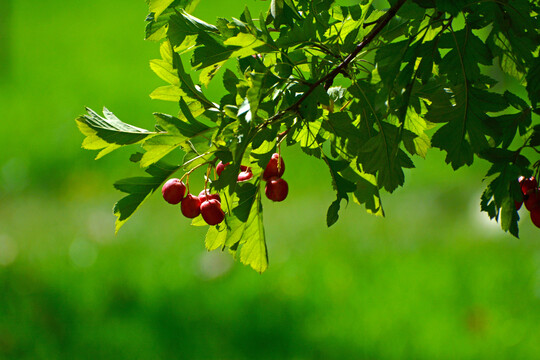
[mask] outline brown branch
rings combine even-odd
[[[277,144],[279,145],[287,135],[290,132],[291,128],[289,128],[277,135]]]
[[[308,90],[303,95],[300,99],[286,109],[279,112],[266,120],[263,124],[259,125],[259,129],[263,128],[278,122],[284,117],[286,113],[293,111],[297,111],[299,107],[316,88],[322,84],[332,84],[335,77],[345,69],[366,46],[374,40],[374,39],[396,14],[401,7],[407,0],[398,0],[395,5],[390,8],[377,22],[377,24],[364,38],[356,47],[354,51],[346,57],[344,61],[328,74],[316,82],[312,84]]]

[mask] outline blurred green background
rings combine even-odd
[[[159,56],[158,44],[142,41],[147,6],[143,0],[45,1],[0,0],[0,359],[540,359],[540,236],[523,209],[520,240],[507,235],[478,210],[486,163],[454,172],[444,164],[444,155],[432,149],[426,160],[415,158],[416,169],[407,173],[406,187],[383,199],[388,218],[373,218],[353,203],[341,212],[341,220],[329,230],[325,225],[325,211],[334,198],[328,172],[323,165],[294,148],[284,150],[290,193],[286,203],[265,203],[265,222],[270,255],[270,268],[263,276],[219,252],[207,253],[204,248],[204,229],[191,227],[178,210],[154,195],[118,235],[114,236],[112,204],[122,196],[110,185],[117,179],[141,174],[141,170],[126,160],[131,152],[122,150],[94,162],[95,153],[80,149],[82,138],[73,120],[88,106],[98,110],[105,105],[125,121],[150,129],[153,125],[152,111],[176,113],[176,105],[149,100],[148,94],[163,82],[149,70],[148,61]],[[211,23],[218,16],[239,16],[245,3],[202,0],[195,14]],[[246,1],[256,15],[269,2]]]

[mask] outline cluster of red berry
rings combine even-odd
[[[274,153],[271,158],[266,167],[262,177],[267,182],[265,188],[265,193],[268,199],[278,202],[284,200],[288,194],[288,185],[286,181],[281,178],[285,170],[285,165],[282,157],[278,153]],[[253,175],[250,168],[242,165],[241,167],[241,171],[238,175],[237,180],[239,182],[247,181],[252,179]],[[219,177],[222,171],[229,165],[229,163],[223,164],[221,161],[216,167],[216,171]]]
[[[282,157],[278,153],[274,153],[271,158],[263,174],[263,180],[267,181],[265,188],[265,193],[268,199],[277,202],[283,201],[287,197],[288,193],[288,185],[285,180],[281,178],[284,173],[285,169],[285,165]]]
[[[206,223],[210,225],[216,225],[224,221],[225,215],[221,207],[221,199],[218,193],[213,194],[207,189],[203,189],[199,195],[195,196],[189,193],[186,196],[187,187],[180,179],[174,178],[167,181],[162,188],[162,193],[163,197],[168,203],[173,204],[181,203],[181,211],[184,216],[188,218],[195,218],[201,214]],[[285,169],[285,165],[283,160],[279,154],[275,153],[272,156],[263,174],[263,178],[267,183],[265,189],[266,196],[271,200],[276,201],[282,201],[287,197],[288,191],[288,185],[286,181],[281,178]],[[239,173],[237,177],[238,182],[248,181],[254,177],[251,168],[242,165]],[[216,175],[220,176],[229,163],[224,164],[220,161],[216,167]]]
[[[208,189],[205,189],[197,196],[190,194],[185,195],[186,191],[186,185],[179,179],[174,178],[167,181],[162,188],[162,193],[165,200],[171,204],[176,204],[181,203],[181,211],[184,216],[188,218],[194,218],[201,215],[207,224],[212,225],[216,225],[220,223],[224,220],[225,215],[221,207],[221,199],[219,194],[211,194]]]
[[[237,181],[240,182],[248,181],[252,179],[253,178],[253,174],[251,170],[252,169],[246,166],[242,165],[241,164],[240,170],[241,170],[237,177]],[[230,163],[222,164],[224,163],[220,161],[216,167],[216,171],[218,176],[220,176],[223,171]]]
[[[526,208],[530,213],[531,220],[536,227],[540,228],[540,190],[539,185],[537,181],[534,177],[528,178],[520,177],[518,181],[519,181],[521,189],[523,196],[523,202],[515,202],[517,211],[521,208],[522,204],[524,203]]]

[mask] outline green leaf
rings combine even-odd
[[[416,154],[424,158],[426,157],[427,153],[431,146],[431,140],[425,132],[435,126],[432,124],[427,122],[423,117],[416,113],[413,109],[409,107],[405,119],[404,128],[416,136],[411,138],[404,137],[404,145],[411,154]]]
[[[240,164],[234,163],[226,167],[222,172],[220,176],[217,180],[212,183],[214,187],[219,190],[225,189],[226,187],[230,187],[230,189],[236,189],[237,178],[240,171]]]
[[[294,140],[299,143],[302,148],[307,148],[314,149],[319,147],[317,140],[317,136],[321,127],[322,123],[319,121],[312,122],[304,122],[300,130],[295,132],[294,136]]]
[[[205,221],[201,215],[199,215],[191,221],[191,225],[194,226],[199,227],[208,226],[208,225]]]
[[[533,147],[539,147],[540,145],[540,131],[536,130],[538,131],[533,132],[533,133],[530,138],[529,144]]]
[[[264,272],[268,266],[268,257],[262,215],[262,207],[260,196],[247,195],[253,193],[253,189],[251,184],[245,184],[240,192],[244,192],[241,198],[234,201],[238,205],[236,209],[242,208],[241,210],[235,211],[226,215],[225,222],[215,227],[210,227],[207,233],[205,243],[206,247],[209,251],[215,249],[228,247],[231,252],[236,253],[238,250],[240,254],[240,260],[243,264],[248,265],[260,273]],[[235,214],[239,214],[241,216],[248,215],[245,221],[240,220]],[[223,196],[228,196],[226,190]],[[233,200],[231,199],[224,202],[227,203]],[[250,209],[245,205],[250,204]],[[255,189],[257,194],[258,189]]]
[[[230,49],[234,49],[230,57],[244,57],[262,53],[271,50],[270,48],[265,48],[266,43],[255,36],[255,35],[247,33],[240,33],[235,36],[228,39],[224,42],[225,45],[230,46]]]
[[[526,88],[528,93],[529,98],[533,107],[538,109],[540,100],[540,57],[537,57],[532,63],[527,74],[526,78],[527,84]]]
[[[249,103],[249,107],[252,118],[256,116],[261,102],[264,95],[264,82],[266,78],[266,74],[262,73],[247,73],[246,76],[249,86],[247,93],[247,99]]]
[[[305,44],[312,40],[315,36],[315,28],[312,22],[306,21],[302,24],[295,24],[289,28],[286,32],[282,33],[280,37],[274,42],[276,46],[282,49],[286,49],[291,48],[297,45]]]
[[[117,202],[114,207],[113,212],[117,217],[115,231],[117,232],[125,223],[140,207],[144,201],[164,183],[166,179],[179,169],[179,166],[173,166],[162,162],[158,162],[145,170],[152,176],[148,177],[137,177],[124,179],[119,181],[114,184],[115,188],[123,192],[129,194]]]
[[[177,148],[187,140],[187,138],[183,136],[175,135],[163,134],[159,134],[144,142],[142,146],[146,151],[143,156],[141,160],[141,167],[145,168],[159,161],[160,160],[172,151]]]
[[[377,64],[377,70],[386,87],[391,88],[399,72],[402,61],[409,45],[409,41],[399,41],[401,42],[391,43],[384,46],[376,52],[375,60]]]
[[[154,19],[158,19],[162,12],[174,2],[174,0],[147,0],[149,7],[149,11],[154,14]]]
[[[328,132],[326,136],[330,137],[339,154],[346,159],[351,159],[355,157],[360,147],[360,143],[367,140],[359,129],[354,125],[349,113],[343,112],[337,112],[335,113],[329,113],[327,120],[322,122],[323,128]]]
[[[493,163],[503,162],[502,163],[508,162],[508,163],[512,162],[516,157],[516,153],[512,151],[504,149],[494,148],[489,148],[485,150],[479,155],[483,158]]]
[[[208,130],[214,130],[218,128],[211,128],[196,120],[193,116],[184,100],[180,99],[179,103],[182,111],[183,119],[164,114],[155,114],[159,126],[168,131],[168,133],[160,133],[149,139],[143,143],[143,147],[146,151],[141,161],[141,166],[146,167],[158,161],[175,149],[181,146],[186,146],[189,142],[192,147],[194,142],[198,141],[194,138],[207,134],[209,139],[212,135]]]
[[[208,67],[204,68],[201,72],[199,76],[199,80],[201,84],[207,87],[212,80],[225,63],[226,62],[221,62]]]
[[[283,10],[284,4],[283,0],[271,0],[270,11],[270,12],[274,19],[277,19],[282,14]]]
[[[384,122],[380,123],[381,129],[379,133],[368,140],[360,149],[357,161],[361,164],[364,171],[371,174],[377,174],[377,181],[379,186],[384,188],[391,193],[399,186],[404,184],[405,177],[402,168],[413,168],[414,166],[409,157],[400,149],[395,147],[398,142],[397,141],[399,134],[398,128],[391,124]]]
[[[259,196],[253,207],[249,217],[246,223],[245,229],[241,240],[242,246],[240,250],[240,261],[246,265],[250,266],[255,270],[260,273],[264,272],[268,266],[268,256],[265,237],[262,214],[262,206]]]
[[[205,151],[204,153],[200,153],[196,151],[192,148],[192,144],[187,143],[189,144],[183,148],[186,152],[183,161],[182,167],[184,171],[188,171],[211,161],[215,156],[216,147],[212,146]]]
[[[347,193],[354,192],[356,189],[356,185],[352,182],[344,178],[340,173],[342,170],[346,169],[349,165],[348,161],[333,160],[323,155],[323,157],[330,171],[332,181],[332,185],[337,194],[337,198],[330,206],[327,213],[327,226],[329,227],[336,223],[339,217],[338,213],[340,209],[341,200],[344,199],[348,202],[349,198]]]
[[[464,29],[459,31],[448,33],[441,36],[440,46],[444,48],[451,48],[451,51],[444,56],[440,64],[440,69],[441,73],[446,74],[452,83],[455,85],[465,82],[474,82],[480,79],[481,73],[479,65],[492,65],[493,56],[490,50],[482,40],[473,34],[470,29]]]
[[[145,38],[147,40],[158,41],[162,39],[166,36],[171,16],[177,14],[177,8],[182,8],[188,13],[193,11],[199,2],[200,0],[148,0],[150,14],[146,18],[147,23]]]
[[[491,131],[490,135],[493,137],[495,147],[500,145],[504,148],[508,148],[512,143],[518,130],[521,134],[525,134],[532,121],[532,114],[530,108],[527,108],[522,111],[517,113],[503,115],[490,118],[491,121],[487,123]]]
[[[175,48],[184,42],[187,37],[194,35],[199,35],[207,33],[219,33],[218,28],[215,26],[207,23],[189,14],[185,10],[181,10],[170,16],[169,27],[167,35],[173,47]]]
[[[223,247],[227,238],[227,230],[226,226],[218,225],[220,226],[210,226],[207,232],[205,240],[205,246],[209,252],[210,251]]]
[[[199,32],[197,39],[197,43],[198,47],[194,50],[192,61],[192,66],[197,69],[202,69],[215,64],[224,62],[231,58],[242,58],[253,55],[274,51],[273,47],[269,46],[263,41],[259,39],[252,33],[240,32],[235,35],[228,33],[234,24],[228,23],[225,27],[226,32],[225,37],[217,35],[211,32]],[[242,24],[243,30],[248,31],[246,24]]]
[[[464,165],[471,165],[473,161],[473,154],[481,152],[489,146],[485,136],[491,133],[487,124],[490,118],[487,113],[503,111],[507,106],[507,102],[502,95],[464,85],[452,87],[453,98],[456,106],[448,106],[445,100],[441,103],[434,100],[426,116],[428,120],[435,123],[448,122],[432,136],[432,145],[447,152],[446,162],[456,169]]]
[[[77,124],[82,134],[86,136],[83,142],[83,148],[90,150],[101,150],[95,159],[98,159],[114,150],[127,145],[137,144],[155,135],[156,133],[130,125],[121,121],[111,112],[105,107],[103,111],[105,117],[102,117],[92,110],[87,108],[88,115],[83,115],[76,119]]]
[[[159,113],[154,114],[159,125],[163,126],[168,131],[174,134],[182,135],[187,138],[192,138],[203,134],[214,128],[212,128],[202,123],[195,119],[185,102],[181,98],[180,103],[183,119],[180,119],[170,115]]]
[[[156,59],[150,61],[150,66],[153,71],[163,80],[167,82],[172,85],[179,87],[181,83],[179,78],[178,73],[173,65],[173,51],[170,42],[166,41],[161,44],[160,48],[160,52],[162,59]],[[185,97],[185,92],[183,94]]]
[[[197,37],[197,44],[201,45],[194,50],[191,64],[194,69],[202,69],[215,64],[223,62],[229,59],[236,48],[232,49],[223,44],[223,40],[216,36],[202,33]]]
[[[228,229],[228,236],[224,245],[230,249],[237,249],[243,237],[246,226],[246,222],[243,222],[234,216],[230,216],[226,218]]]
[[[469,1],[463,0],[436,0],[437,6],[437,10],[447,12],[454,16],[457,16],[461,10],[465,7],[468,2]]]
[[[341,199],[338,197],[330,206],[327,212],[327,226],[329,227],[333,225],[338,221],[339,217],[338,213],[340,209],[340,203]]]
[[[514,201],[521,193],[517,180],[520,175],[525,173],[525,169],[515,163],[508,163],[507,158],[502,157],[490,159],[496,161],[488,172],[487,176],[498,174],[488,186],[482,197],[482,210],[487,212],[493,218],[499,216],[502,229],[509,232],[518,238],[518,224],[519,217],[516,210]],[[502,154],[506,153],[511,155],[511,151],[502,151]],[[529,162],[525,162],[523,165],[527,166]]]
[[[353,194],[353,198],[354,202],[360,205],[364,205],[368,213],[378,216],[385,216],[376,178],[374,175],[366,173],[353,166],[346,168],[340,172],[346,179],[356,184],[356,188]]]
[[[176,93],[180,93],[180,97],[183,97],[186,103],[197,102],[206,109],[216,108],[218,104],[215,104],[206,98],[199,86],[194,84],[192,79],[189,74],[185,72],[180,56],[173,51],[171,44],[167,41],[162,43],[160,50],[161,51],[162,59],[152,60],[150,64],[151,69],[161,78],[168,83],[177,87]]]
[[[150,95],[150,97],[155,100],[160,100],[178,102],[184,94],[184,93],[178,86],[172,85],[164,86],[155,89]]]
[[[490,48],[494,55],[498,57],[500,66],[503,71],[508,74],[515,77],[521,81],[523,77],[530,65],[538,55],[537,49],[538,45],[538,17],[531,14],[535,13],[538,14],[538,4],[534,5],[535,1],[521,0],[514,0],[503,6],[497,6],[488,2],[476,5],[472,12],[473,13],[492,27],[491,31],[485,42]]]
[[[504,199],[501,210],[501,225],[502,229],[509,232],[516,237],[519,238],[519,230],[518,225],[519,217],[518,213],[516,209],[514,200],[509,196]]]
[[[238,205],[233,209],[233,213],[240,221],[244,222],[248,221],[258,190],[256,186],[250,183],[245,183],[236,187],[236,192],[238,199]]]

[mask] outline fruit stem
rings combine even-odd
[[[278,145],[278,153],[277,166],[278,174],[280,173],[281,169],[281,148],[279,143]]]
[[[182,168],[184,168],[193,162],[201,158],[202,157],[206,156],[210,154],[211,154],[211,152],[207,152],[202,154],[201,154],[188,161],[181,165]],[[210,163],[210,161],[206,162],[202,164]]]
[[[345,109],[352,103],[353,99],[351,99],[345,103],[340,109],[340,113],[341,112]]]
[[[277,142],[278,150],[280,147],[281,142],[285,139],[285,138],[289,132],[290,132],[291,128],[288,128],[277,136],[278,141]],[[280,155],[279,149],[278,152]]]
[[[204,192],[206,201],[208,201],[208,192],[207,187],[208,181],[211,171],[212,167],[211,164],[208,164],[205,180],[204,187]]]
[[[197,169],[202,166],[211,163],[209,162],[204,162],[204,163],[196,165],[196,166],[187,172],[180,178],[181,182],[186,176],[188,179],[185,181],[188,182],[190,174]]]

